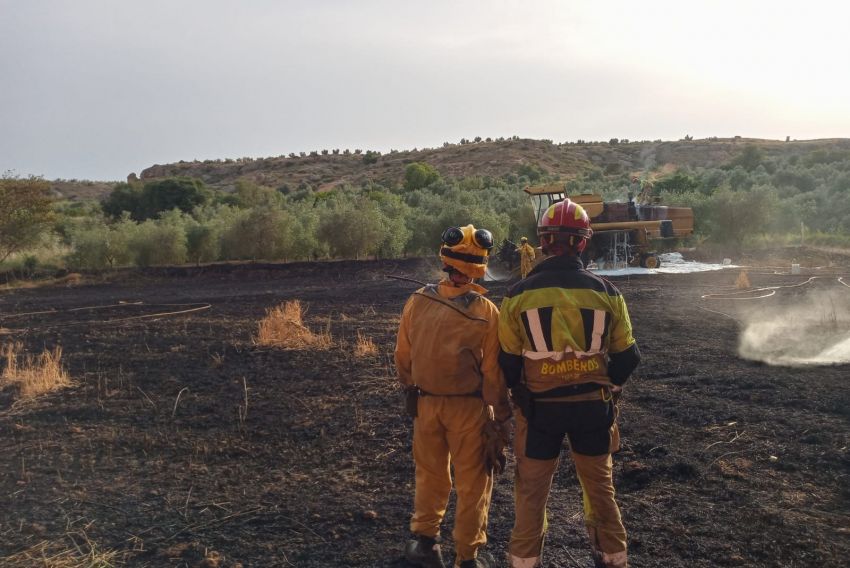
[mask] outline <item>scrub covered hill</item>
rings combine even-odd
[[[568,180],[591,174],[614,176],[638,174],[666,168],[670,170],[720,167],[735,162],[748,147],[762,160],[795,160],[808,156],[819,156],[827,162],[850,155],[850,139],[831,139],[800,141],[783,141],[741,138],[715,138],[695,140],[630,142],[616,139],[605,142],[566,142],[513,138],[506,139],[464,140],[456,144],[447,142],[440,148],[379,152],[342,149],[325,149],[264,158],[246,158],[179,162],[148,167],[138,174],[131,173],[127,179],[147,181],[178,176],[199,179],[209,188],[231,191],[238,181],[246,181],[285,192],[308,188],[319,192],[345,185],[360,186],[371,181],[391,188],[403,182],[406,167],[415,161],[430,164],[444,177],[459,179],[473,176],[507,179],[510,183],[524,177],[533,182],[541,178]],[[51,185],[56,193],[70,199],[105,197],[112,185],[59,180]]]

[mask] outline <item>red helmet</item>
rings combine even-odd
[[[553,244],[559,235],[569,236],[568,244],[580,253],[585,248],[587,241],[592,235],[589,217],[582,206],[567,198],[550,206],[539,220],[537,231],[544,252],[548,254],[548,247]]]

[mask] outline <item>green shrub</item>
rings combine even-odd
[[[241,212],[233,223],[222,234],[221,244],[223,257],[228,259],[267,260],[276,260],[288,258],[291,254],[293,221],[292,216],[282,210],[257,208]]]
[[[66,256],[66,263],[69,268],[77,270],[83,269],[100,270],[129,264],[133,262],[133,256],[130,250],[129,243],[136,231],[138,225],[127,217],[117,223],[108,224],[101,218],[95,218],[86,223],[73,228],[70,235],[71,252]]]
[[[19,178],[8,173],[0,177],[0,264],[12,254],[24,250],[36,244],[49,229],[56,215],[52,212],[49,184],[39,177]]]
[[[408,165],[405,169],[405,190],[412,191],[426,187],[435,183],[440,179],[440,174],[434,167],[429,164],[422,162],[415,162]]]
[[[186,227],[187,251],[187,258],[191,261],[197,264],[218,260],[221,250],[221,229],[218,223],[211,222],[203,223],[193,222]]]
[[[139,224],[129,243],[130,252],[139,267],[144,267],[160,265],[173,265],[185,263],[187,258],[187,241],[185,232],[182,226],[169,222],[148,220]]]
[[[128,212],[133,220],[142,221],[156,217],[163,212],[175,209],[189,213],[195,208],[208,202],[211,195],[200,180],[182,177],[175,177],[146,183],[141,187],[137,184],[122,183],[117,185],[103,203],[103,212],[115,219],[121,216],[123,212]]]

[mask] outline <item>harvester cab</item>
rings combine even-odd
[[[586,263],[592,261],[601,268],[623,268],[627,266],[638,266],[655,269],[661,265],[655,248],[666,241],[674,241],[693,234],[693,213],[691,208],[665,206],[655,203],[639,203],[635,201],[633,194],[629,193],[627,202],[604,202],[601,196],[594,194],[584,194],[569,196],[571,200],[581,205],[590,218],[593,235],[582,256]],[[524,190],[531,198],[538,222],[549,206],[567,197],[563,184],[528,187]]]

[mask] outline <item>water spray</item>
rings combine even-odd
[[[842,292],[836,296],[836,287],[828,291],[811,291],[795,297],[793,305],[775,306],[771,309],[759,308],[740,318],[724,312],[699,306],[703,310],[733,319],[741,325],[739,355],[745,358],[762,361],[774,365],[800,366],[850,363],[850,322],[838,315],[850,313],[850,297]],[[799,288],[810,285],[817,279],[832,281],[832,277],[814,276],[797,284],[770,286],[731,292],[703,294],[700,299],[706,300],[745,301],[766,299],[775,296],[781,290]],[[835,279],[842,287],[850,288],[843,276]]]

